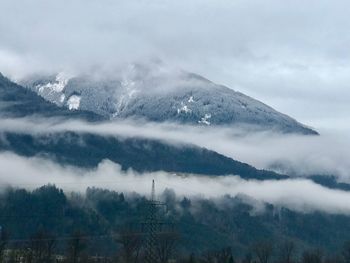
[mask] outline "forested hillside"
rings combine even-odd
[[[348,216],[317,213],[298,213],[285,209],[280,209],[268,204],[248,205],[244,198],[231,198],[227,196],[219,200],[215,200],[178,198],[172,190],[167,190],[158,197],[166,204],[166,209],[159,209],[159,216],[166,223],[172,226],[170,231],[167,227],[159,229],[159,233],[167,233],[160,236],[163,245],[171,243],[171,257],[186,258],[193,254],[199,258],[205,255],[228,248],[234,257],[239,260],[254,252],[253,248],[258,244],[271,245],[274,249],[273,257],[277,257],[282,243],[287,240],[292,241],[295,247],[296,256],[300,256],[303,250],[317,249],[324,250],[324,256],[332,255],[341,250],[343,243],[350,238],[350,221]],[[145,197],[135,194],[125,194],[106,190],[93,188],[87,189],[84,194],[72,193],[66,194],[54,186],[45,186],[31,191],[20,189],[7,189],[0,194],[0,215],[2,230],[3,245],[8,249],[29,248],[33,249],[33,244],[46,246],[48,239],[54,244],[50,253],[54,254],[69,255],[71,242],[78,238],[83,245],[79,250],[80,256],[97,255],[110,258],[117,256],[122,256],[125,251],[127,242],[136,242],[133,252],[140,251],[140,259],[142,254],[146,231],[143,225],[147,216],[148,201]]]

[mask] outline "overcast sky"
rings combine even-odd
[[[66,0],[0,0],[0,71],[14,78],[40,70],[64,70],[70,68],[81,70],[92,65],[117,63],[143,60],[156,57],[172,65],[201,74],[212,80],[248,94],[305,123],[317,127],[345,127],[350,120],[348,116],[350,112],[350,17],[348,13],[350,9],[350,0],[310,0],[306,1],[290,0],[148,0]]]

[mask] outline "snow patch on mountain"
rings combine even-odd
[[[200,124],[210,125],[211,124],[209,120],[211,118],[211,114],[205,114],[204,117],[200,118],[202,119],[197,122]]]
[[[190,108],[188,108],[188,106],[182,103],[181,102],[182,106],[182,107],[177,109],[177,114],[179,114],[183,113],[187,114],[192,112]]]
[[[50,82],[45,84],[39,84],[35,87],[38,91],[42,93],[46,91],[58,93],[62,92],[69,80],[69,78],[63,73],[59,73],[56,77],[54,82]]]
[[[65,99],[65,95],[63,94],[61,94],[60,98],[59,102],[60,100],[60,103],[63,103]]]
[[[129,76],[130,72],[129,74],[125,73],[120,83],[121,84],[119,96],[116,99],[116,110],[112,115],[112,117],[117,117],[122,110],[126,107],[131,99],[138,93],[137,84],[135,80],[131,77]],[[131,66],[131,70],[130,68],[129,71],[133,72],[135,67]]]
[[[69,110],[78,110],[80,106],[81,97],[77,95],[72,95],[72,97],[71,95],[67,101],[67,105]]]
[[[67,96],[64,93],[64,91],[69,82],[72,77],[67,74],[62,72],[54,76],[36,77],[30,78],[18,84],[22,84],[20,85],[28,86],[39,95],[45,99],[49,101],[54,103],[59,106],[65,106],[65,100]]]

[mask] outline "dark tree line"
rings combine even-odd
[[[94,237],[86,235],[80,231],[74,231],[71,235],[64,238],[56,237],[40,228],[29,240],[11,240],[8,235],[2,235],[0,257],[0,263],[6,262],[17,263],[52,263],[57,262],[72,263],[95,262],[110,262],[133,263],[144,262],[146,249],[145,243],[146,239],[144,234],[132,231],[126,228],[114,235],[114,253],[108,253],[108,255],[95,254],[88,250],[91,241]],[[166,263],[171,259],[177,257],[176,250],[176,246],[180,239],[176,233],[165,232],[157,234],[156,245],[156,250],[157,262],[162,263]],[[100,236],[99,239],[104,237]]]
[[[294,241],[288,240],[280,240],[279,243],[273,243],[268,240],[260,241],[253,244],[248,252],[243,256],[239,257],[235,256],[230,247],[217,250],[209,250],[197,255],[193,253],[189,255],[185,258],[181,256],[178,262],[187,263],[345,263],[350,262],[350,242],[345,242],[341,249],[335,253],[329,254],[327,255],[322,249],[316,248],[299,248]]]

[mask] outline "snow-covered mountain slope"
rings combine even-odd
[[[134,64],[126,69],[107,74],[85,74],[70,77],[61,73],[55,76],[45,77],[32,77],[22,81],[21,84],[36,92],[45,99],[63,107],[73,110],[84,110],[93,112],[111,119],[122,118],[145,119],[150,121],[161,122],[167,121],[185,123],[195,125],[251,125],[264,129],[275,129],[285,132],[293,132],[305,134],[317,134],[316,132],[293,119],[254,99],[224,86],[216,84],[198,75],[182,71],[170,70],[158,65],[147,66]]]

